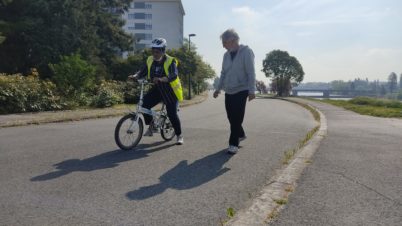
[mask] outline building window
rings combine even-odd
[[[138,41],[143,40],[152,40],[152,34],[144,33],[135,33],[134,35],[136,40]]]
[[[145,13],[135,13],[134,15],[134,19],[145,19]]]
[[[145,49],[146,48],[146,44],[135,44],[135,49],[138,50]]]
[[[144,30],[145,28],[145,23],[135,23],[135,29],[140,30]]]
[[[152,9],[152,4],[150,3],[145,3],[145,9]]]
[[[132,13],[128,14],[128,19],[144,19],[148,20],[152,19],[152,14],[140,13]]]
[[[135,19],[135,14],[128,14],[128,19]]]
[[[152,30],[152,24],[145,24],[145,30]]]
[[[145,2],[135,2],[134,4],[134,8],[137,9],[145,9]]]

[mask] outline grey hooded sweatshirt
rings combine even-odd
[[[219,91],[223,89],[227,94],[233,94],[237,93],[241,91],[248,90],[249,94],[255,94],[255,77],[254,54],[252,50],[248,46],[240,45],[236,55],[232,61],[230,53],[228,50],[223,57],[222,69],[220,78],[217,89]]]

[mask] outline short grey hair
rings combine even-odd
[[[222,41],[229,41],[234,40],[239,41],[240,38],[239,37],[238,33],[233,29],[230,29],[226,30],[226,31],[222,33],[220,37]]]

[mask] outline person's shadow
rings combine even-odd
[[[205,157],[194,162],[189,165],[188,164],[187,160],[183,160],[174,167],[166,172],[159,178],[160,182],[157,184],[138,188],[137,190],[131,191],[126,194],[126,197],[131,200],[143,200],[157,195],[162,193],[168,188],[180,190],[190,189],[199,186],[220,176],[231,169],[222,166],[234,155],[227,154],[226,149]]]
[[[148,154],[154,152],[165,149],[175,145],[176,144],[172,143],[161,146],[160,145],[166,142],[162,141],[151,144],[144,144],[140,145],[133,151],[127,151],[117,150],[111,151],[92,157],[85,159],[69,159],[53,165],[57,170],[52,172],[37,176],[30,179],[32,181],[42,181],[54,179],[62,176],[66,175],[75,171],[80,171],[87,172],[96,170],[116,167],[120,163],[141,158],[148,157]]]

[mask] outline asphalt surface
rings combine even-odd
[[[279,217],[271,225],[277,226],[294,225],[365,225],[375,225],[398,226],[402,225],[402,119],[387,119],[368,116],[364,116],[329,105],[315,102],[309,102],[320,110],[326,115],[328,126],[328,135],[323,141],[312,159],[312,163],[307,167],[299,180],[295,191],[290,197],[285,209],[280,212]]]
[[[119,118],[113,118],[0,129],[0,225],[203,225],[219,225],[227,219],[226,212],[229,207],[236,211],[244,208],[282,165],[281,161],[285,151],[296,146],[306,133],[316,125],[310,113],[300,106],[284,101],[269,99],[257,99],[248,103],[244,125],[248,139],[242,142],[239,153],[233,156],[225,153],[229,132],[229,128],[224,108],[223,95],[215,100],[209,99],[203,103],[181,109],[180,114],[182,123],[185,145],[177,146],[172,142],[163,142],[158,133],[152,138],[144,138],[140,146],[135,150],[126,152],[117,149],[113,137],[114,128]]]

